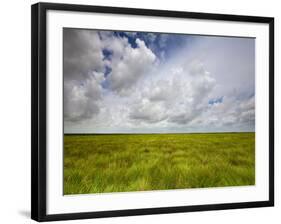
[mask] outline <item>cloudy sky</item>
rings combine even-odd
[[[64,48],[64,129],[65,133],[163,133],[186,132],[209,132],[254,131],[255,127],[255,39],[247,38],[188,35],[133,32],[117,32],[64,28],[63,34]]]

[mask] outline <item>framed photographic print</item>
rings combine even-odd
[[[274,206],[274,18],[142,9],[44,3],[32,5],[32,213],[32,220],[43,221],[152,214]]]

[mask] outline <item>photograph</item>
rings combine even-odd
[[[255,37],[202,35],[181,33],[171,33],[88,29],[63,27],[63,127],[64,131],[63,150],[63,195],[147,191],[223,187],[237,187],[255,185]]]
[[[233,14],[198,11],[173,11],[168,6],[165,10],[157,9],[108,6],[41,2],[31,5],[31,204],[31,219],[38,221],[50,221],[193,212],[264,207],[274,206],[274,44],[274,17],[260,13],[246,14],[242,13]]]

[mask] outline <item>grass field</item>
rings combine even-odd
[[[113,135],[64,135],[64,194],[72,194],[137,191],[192,188],[255,185],[255,133],[214,133],[212,134],[147,134]]]

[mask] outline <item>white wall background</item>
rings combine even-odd
[[[0,223],[36,223],[29,218],[30,214],[30,5],[36,1],[11,0],[1,2],[0,13],[1,18],[0,49],[1,58],[0,73],[0,176]],[[281,125],[280,115],[281,111],[281,103],[280,98],[281,94],[280,77],[280,57],[281,23],[280,6],[278,0],[257,1],[243,0],[211,0],[194,0],[188,1],[174,0],[170,1],[134,0],[66,0],[60,0],[61,3],[69,3],[131,7],[202,12],[266,16],[275,17],[275,102],[275,139],[275,154],[276,206],[272,208],[238,209],[237,210],[215,211],[188,213],[129,217],[69,221],[59,223],[97,223],[101,224],[158,223],[229,223],[277,223],[281,216],[281,202],[280,193],[281,181],[280,162],[279,164],[281,142],[279,137]]]

